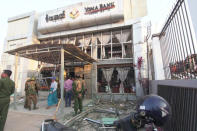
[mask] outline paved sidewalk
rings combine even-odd
[[[40,131],[40,127],[43,120],[50,118],[51,118],[51,116],[45,115],[34,114],[28,113],[17,112],[13,111],[9,111],[8,116],[5,127],[5,131]]]
[[[21,100],[17,102],[17,108],[15,111],[13,104],[10,105],[8,116],[6,123],[5,131],[40,131],[40,127],[43,120],[50,118],[53,118],[54,112],[55,114],[56,107],[53,107],[49,109],[46,109],[47,105],[47,100],[48,92],[39,92],[38,102],[37,107],[38,105],[39,109],[29,111],[28,109],[24,109],[24,99],[21,99]],[[59,115],[63,118],[65,114],[73,113],[74,115],[74,111],[72,107],[65,107],[63,111],[64,113]],[[83,101],[83,105],[87,105],[91,100],[84,99],[86,100]],[[58,121],[61,122],[62,122],[62,120],[57,116]],[[72,105],[73,107],[73,102]]]
[[[36,110],[32,110],[30,112],[29,110],[24,108],[24,99],[25,98],[21,99],[20,103],[18,100],[17,105],[17,110],[14,109],[14,105],[12,104],[11,103],[10,108],[9,110],[11,111],[15,111],[25,113],[23,112],[28,113],[30,113],[43,115],[47,115],[49,116],[54,115],[55,111],[56,111],[56,107],[55,106],[50,108],[51,109],[46,109],[47,105],[47,102],[48,92],[44,91],[40,91],[39,94],[37,106],[40,108]],[[73,103],[75,101],[72,101],[72,103],[71,107],[68,107],[64,108],[64,112],[65,114],[73,112],[74,114]],[[84,99],[83,101],[83,105],[86,105],[92,100],[88,99]],[[63,102],[64,104],[64,101]],[[32,106],[33,108],[33,105]]]
[[[18,100],[17,105],[17,110],[14,110],[13,105],[13,104],[10,105],[10,109],[8,110],[13,111],[21,112],[32,113],[44,115],[49,115],[49,116],[54,114],[54,113],[56,109],[56,107],[53,107],[47,110],[46,108],[47,106],[47,102],[48,92],[44,91],[46,92],[39,92],[38,102],[37,105],[39,108],[40,109],[34,110],[29,111],[29,110],[24,108],[24,103],[25,99],[24,101],[25,98],[21,99],[22,101],[19,102]],[[32,103],[32,107],[33,109],[33,105]]]

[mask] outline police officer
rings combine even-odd
[[[24,89],[25,93],[25,99],[24,108],[28,108],[28,99],[27,101],[28,97],[28,92],[27,87],[28,89],[27,84],[27,83],[31,81],[31,80],[32,79],[28,78],[25,83],[25,91]]]
[[[37,94],[36,87],[37,89],[36,85],[37,87],[35,80],[36,79],[32,77],[31,79],[26,81],[25,88],[26,95],[27,99],[26,97],[27,103],[27,107],[30,111],[31,109],[32,102],[33,100],[33,105],[34,105],[33,109],[39,109],[36,107],[37,101]]]
[[[10,100],[10,95],[14,93],[15,88],[15,84],[10,78],[10,77],[12,73],[10,70],[4,70],[2,74],[1,73],[0,86],[0,131],[3,131],[7,117],[8,111]]]
[[[76,80],[73,82],[73,86],[74,100],[74,107],[75,115],[77,115],[79,109],[81,114],[82,111],[82,102],[83,98],[81,97],[83,97],[84,87],[84,83],[82,79],[80,79],[80,76],[76,76]]]

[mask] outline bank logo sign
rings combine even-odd
[[[48,11],[39,16],[38,23],[38,31],[43,34],[62,31],[71,30],[99,25],[112,23],[119,22],[124,19],[123,5],[122,0],[96,0],[95,2],[91,1],[83,2],[73,5],[60,8],[53,10]]]
[[[85,15],[89,15],[98,13],[99,12],[103,12],[107,10],[109,10],[113,8],[115,8],[115,6],[114,2],[109,2],[111,3],[101,4],[89,7],[85,7]]]
[[[70,18],[74,19],[78,17],[80,14],[79,9],[78,11],[75,7],[69,14]]]
[[[45,19],[46,21],[47,22],[52,21],[56,21],[62,19],[64,19],[66,17],[65,12],[66,11],[62,11],[62,13],[55,15],[51,15],[51,16],[47,14],[46,15]]]
[[[69,15],[70,18],[75,19],[81,14],[79,13],[81,13],[85,15],[91,15],[99,13],[97,12],[102,12],[113,9],[114,7],[115,9],[115,2],[107,2],[109,3],[104,3],[95,5],[87,6],[87,4],[85,8],[84,6],[84,11],[83,13],[78,10],[79,9],[74,8],[66,14],[66,13],[65,9],[64,11],[61,12],[63,13],[52,15],[46,14],[46,15],[45,19],[47,23],[51,21],[51,22],[55,22],[59,20],[61,20],[67,17],[65,16],[68,15]]]

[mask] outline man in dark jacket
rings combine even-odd
[[[10,94],[11,96],[14,92],[15,88],[15,84],[10,78],[10,77],[12,73],[10,70],[4,70],[2,74],[1,73],[0,86],[0,131],[3,131],[7,117],[8,111],[10,100]]]

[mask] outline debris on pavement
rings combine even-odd
[[[79,131],[85,131],[89,130],[94,131],[102,130],[109,131],[115,131],[115,127],[113,127],[113,122],[130,114],[136,112],[135,109],[135,101],[129,101],[119,102],[103,101],[99,99],[96,101],[92,101],[86,105],[85,105],[82,113],[77,115],[73,117],[74,113],[74,112],[65,115],[64,117],[65,119],[63,123],[65,123],[63,124]]]

